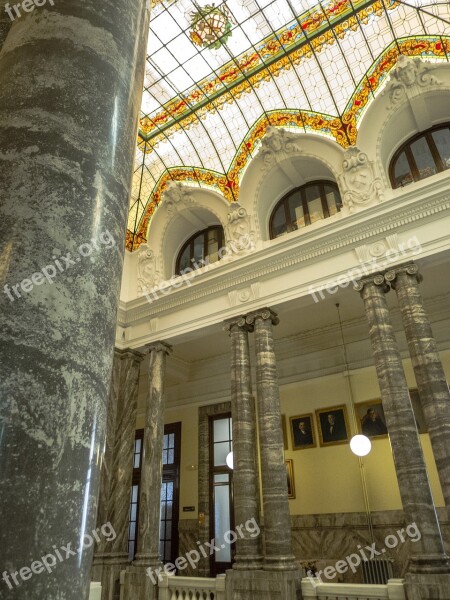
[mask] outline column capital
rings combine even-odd
[[[171,345],[163,341],[157,341],[144,345],[147,350],[147,354],[149,354],[153,352],[162,352],[166,354],[166,355],[170,355],[172,353],[173,349]]]
[[[122,360],[128,358],[132,358],[137,361],[140,362],[144,359],[145,355],[145,354],[139,351],[130,348],[122,349],[115,348],[114,351],[114,355],[118,358]]]
[[[225,320],[223,326],[223,330],[231,333],[232,329],[236,327],[245,331],[249,332],[253,332],[253,327],[251,324],[247,323],[245,315],[239,315]]]
[[[418,265],[414,263],[408,263],[410,264],[401,265],[390,270],[385,273],[385,279],[390,285],[394,290],[396,286],[396,281],[399,274],[405,274],[415,279],[418,284],[423,280],[423,276],[420,274]]]
[[[253,325],[257,319],[266,320],[270,320],[273,325],[277,325],[279,323],[279,319],[277,313],[271,309],[267,307],[260,309],[251,312],[246,315],[245,320],[248,325]]]
[[[390,289],[386,282],[383,274],[373,274],[358,281],[354,286],[355,291],[362,293],[365,287],[369,285],[374,285],[381,288],[383,292],[387,293]]]

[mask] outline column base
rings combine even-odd
[[[120,577],[120,600],[157,600],[158,596],[157,576],[155,578],[156,583],[154,583],[148,574],[146,567],[131,565],[121,572]]]
[[[162,569],[163,564],[159,556],[149,554],[137,553],[132,563],[133,566],[140,567],[149,567],[155,570],[161,567]]]
[[[264,558],[263,567],[262,567],[264,571],[297,571],[299,568],[296,562],[295,555],[289,556],[283,556],[271,558],[267,557]]]
[[[450,600],[450,573],[444,574],[428,574],[408,573],[405,577],[405,584],[408,600]]]
[[[128,566],[129,562],[127,553],[98,553],[94,557],[91,573],[91,581],[96,581],[101,582],[101,600],[119,600],[120,596],[120,573]]]
[[[440,555],[436,555],[416,556],[411,558],[408,570],[411,574],[422,574],[426,575],[443,574],[450,574],[450,566],[449,557],[445,554]]]
[[[268,572],[261,570],[228,570],[226,576],[226,600],[299,600],[301,597],[301,575],[298,569],[296,571],[272,572]]]
[[[243,571],[250,570],[262,570],[264,560],[262,555],[246,556],[244,557],[237,554],[236,553],[234,565],[232,566],[233,570]]]

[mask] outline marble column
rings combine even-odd
[[[252,520],[259,524],[259,482],[256,457],[256,418],[254,402],[252,394],[249,343],[249,331],[254,329],[246,323],[245,317],[241,316],[225,321],[225,329],[229,332],[231,340],[231,393],[234,467],[233,476],[234,512],[236,526],[243,525]],[[245,527],[242,531],[243,538],[237,538],[235,561],[232,568],[245,570],[254,569],[260,569],[262,565],[261,541],[260,536],[252,537]]]
[[[105,454],[102,464],[97,527],[101,528],[104,524],[110,523],[114,530],[115,536],[101,537],[95,552],[91,577],[93,581],[102,581],[102,600],[118,600],[120,591],[119,579],[120,573],[128,563],[128,540],[130,496],[135,439],[136,415],[140,364],[143,356],[140,352],[129,350],[115,350],[112,378],[108,406]]]
[[[11,28],[13,22],[8,14],[5,9],[6,5],[11,3],[9,0],[0,0],[0,53],[2,48],[8,34]]]
[[[146,406],[140,486],[138,528],[138,546],[136,556],[132,566],[125,575],[124,599],[149,600],[158,596],[150,574],[154,573],[153,580],[157,580],[157,570],[161,568],[162,564],[159,553],[160,507],[160,500],[162,484],[162,464],[164,429],[164,412],[165,408],[164,393],[167,355],[171,354],[171,346],[161,341],[146,345],[149,353],[148,392]]]
[[[397,295],[407,341],[417,384],[436,463],[446,506],[450,509],[450,392],[429,319],[426,313],[418,285],[422,278],[416,264],[409,264],[391,270],[385,274],[385,278],[395,290]]]
[[[356,287],[363,299],[370,330],[370,337],[381,394],[405,517],[408,524],[416,523],[422,538],[410,546],[410,555],[409,574],[428,577],[437,582],[441,579],[449,584],[450,563],[445,551],[422,450],[419,438],[402,363],[390,317],[385,293],[389,289],[382,274],[361,280]],[[411,589],[411,596],[415,598],[414,594],[418,588]],[[449,596],[436,595],[436,600]]]
[[[259,435],[259,441],[261,457],[261,472],[264,520],[264,537],[265,541],[264,570],[297,570],[292,549],[291,524],[287,486],[287,478],[285,465],[280,403],[273,335],[273,328],[279,321],[275,313],[269,307],[247,314],[246,323],[254,326],[255,342]]]
[[[0,399],[0,516],[0,574],[1,599],[84,600],[88,597],[93,550],[91,534],[95,526],[101,455],[104,446],[106,407],[111,376],[128,204],[145,65],[148,12],[144,0],[60,0],[35,6],[27,13],[20,4],[21,14],[13,23],[0,53]],[[55,565],[47,570],[37,561],[52,552]]]

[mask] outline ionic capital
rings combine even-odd
[[[271,309],[266,307],[249,313],[246,316],[246,320],[247,324],[252,325],[259,319],[264,320],[270,320],[273,325],[277,325],[279,323],[279,319],[276,312]]]
[[[253,332],[253,326],[246,321],[246,317],[243,315],[239,315],[228,319],[224,321],[223,330],[228,331],[231,335],[232,329],[237,328],[249,332]]]
[[[115,348],[114,353],[115,357],[120,360],[129,359],[133,360],[137,362],[141,362],[144,358],[145,354],[136,350],[130,348],[122,349]]]
[[[419,267],[413,263],[409,263],[411,264],[401,265],[390,270],[385,273],[385,280],[390,284],[393,289],[396,289],[398,275],[402,274],[406,274],[418,283],[419,283],[423,280],[423,276],[419,272]]]
[[[354,289],[358,292],[362,293],[365,287],[370,285],[374,285],[381,288],[383,292],[387,293],[390,289],[388,284],[386,282],[383,274],[375,274],[364,278],[359,281],[354,285]]]
[[[146,348],[149,354],[153,352],[160,353],[160,352],[164,353],[168,355],[172,353],[172,346],[169,344],[163,341],[157,341],[145,345]]]

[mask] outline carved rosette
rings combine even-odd
[[[344,155],[343,166],[343,172],[340,177],[340,182],[343,193],[343,203],[352,212],[359,207],[363,207],[383,201],[382,184],[381,179],[375,176],[375,171],[372,161],[369,161],[368,156],[357,147],[353,146],[348,148]]]

